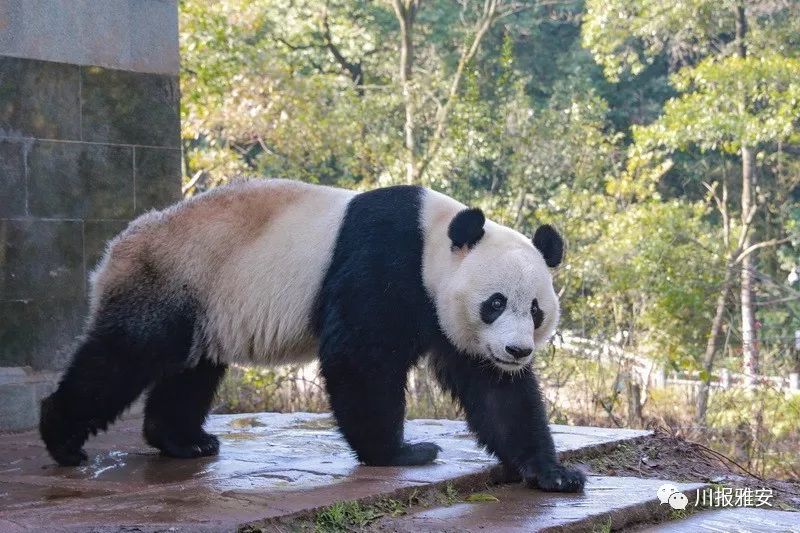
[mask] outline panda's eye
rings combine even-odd
[[[538,328],[542,325],[544,318],[544,313],[539,307],[537,299],[533,299],[531,306],[531,314],[533,318],[534,324],[534,328]]]
[[[481,304],[480,312],[481,318],[485,323],[490,324],[496,320],[502,314],[506,307],[507,299],[502,293],[495,293]]]

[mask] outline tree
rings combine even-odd
[[[422,0],[391,0],[400,29],[399,80],[402,91],[405,111],[404,136],[406,183],[414,183],[421,179],[441,148],[452,110],[460,93],[466,69],[476,56],[487,34],[501,20],[531,11],[540,4],[535,0],[490,0],[461,2],[458,16],[460,31],[455,33],[462,42],[455,69],[444,82],[443,95],[432,95],[436,106],[431,130],[424,142],[420,138],[418,96],[413,82],[415,67],[415,24],[422,6]],[[447,22],[452,22],[452,17],[448,17]],[[553,5],[559,2],[547,3]]]
[[[615,77],[627,71],[639,71],[658,54],[668,54],[677,72],[672,78],[673,85],[681,94],[667,102],[659,119],[647,127],[634,128],[636,143],[652,150],[664,149],[667,155],[679,150],[717,151],[729,154],[739,154],[742,169],[739,237],[729,253],[705,353],[706,380],[709,380],[725,305],[725,296],[730,288],[734,269],[740,269],[740,298],[743,366],[747,375],[754,376],[758,370],[758,353],[753,296],[753,254],[756,250],[786,242],[783,237],[753,242],[754,222],[759,206],[754,197],[757,151],[771,149],[797,135],[795,128],[800,106],[800,62],[768,47],[771,22],[795,7],[779,2],[755,2],[749,9],[759,15],[755,33],[760,44],[748,53],[748,9],[744,2],[711,2],[692,0],[674,2],[660,8],[655,1],[629,2],[619,13],[612,9],[600,10],[599,3],[590,3],[585,43],[592,48],[609,76]],[[727,199],[716,199],[725,223],[723,240],[730,246]],[[698,418],[704,418],[706,387],[698,404]],[[630,21],[630,29],[622,27],[622,19]]]

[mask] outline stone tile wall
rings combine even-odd
[[[170,204],[180,198],[179,93],[177,74],[156,74],[29,59],[0,55],[0,366],[27,366],[44,370],[61,368],[83,326],[86,310],[87,276],[100,258],[106,241],[123,229],[129,220],[142,212]]]

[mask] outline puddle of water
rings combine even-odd
[[[263,422],[259,421],[257,417],[243,417],[241,418],[237,418],[229,422],[228,426],[238,429],[243,429],[257,427],[267,427]]]
[[[242,432],[240,433],[228,433],[219,435],[223,440],[238,441],[245,441],[254,440],[259,438],[259,436],[253,433]]]
[[[288,429],[322,430],[331,429],[337,426],[335,419],[332,417],[326,417],[322,418],[317,418],[298,422],[288,427]]]

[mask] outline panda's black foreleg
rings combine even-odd
[[[145,408],[144,435],[146,441],[167,456],[181,458],[186,458],[215,455],[219,452],[219,441],[217,437],[204,431],[203,426],[214,398],[217,389],[227,369],[227,365],[214,363],[204,358],[196,366],[187,368],[176,374],[168,376],[156,382],[148,395]]]
[[[327,353],[324,349],[321,353],[321,366],[332,408],[341,432],[361,462],[373,466],[405,466],[429,464],[435,460],[441,448],[430,442],[410,443],[405,442],[403,436],[405,409],[405,387],[408,368],[392,358],[391,350],[370,350],[362,347],[358,351],[346,353]]]
[[[439,381],[462,405],[470,428],[477,434],[478,441],[499,458],[508,471],[523,478],[528,486],[548,491],[569,492],[582,492],[585,482],[585,476],[581,471],[562,466],[558,461],[539,387],[534,375],[530,370],[515,375],[503,372],[448,348],[444,348],[432,354],[432,364]]]

